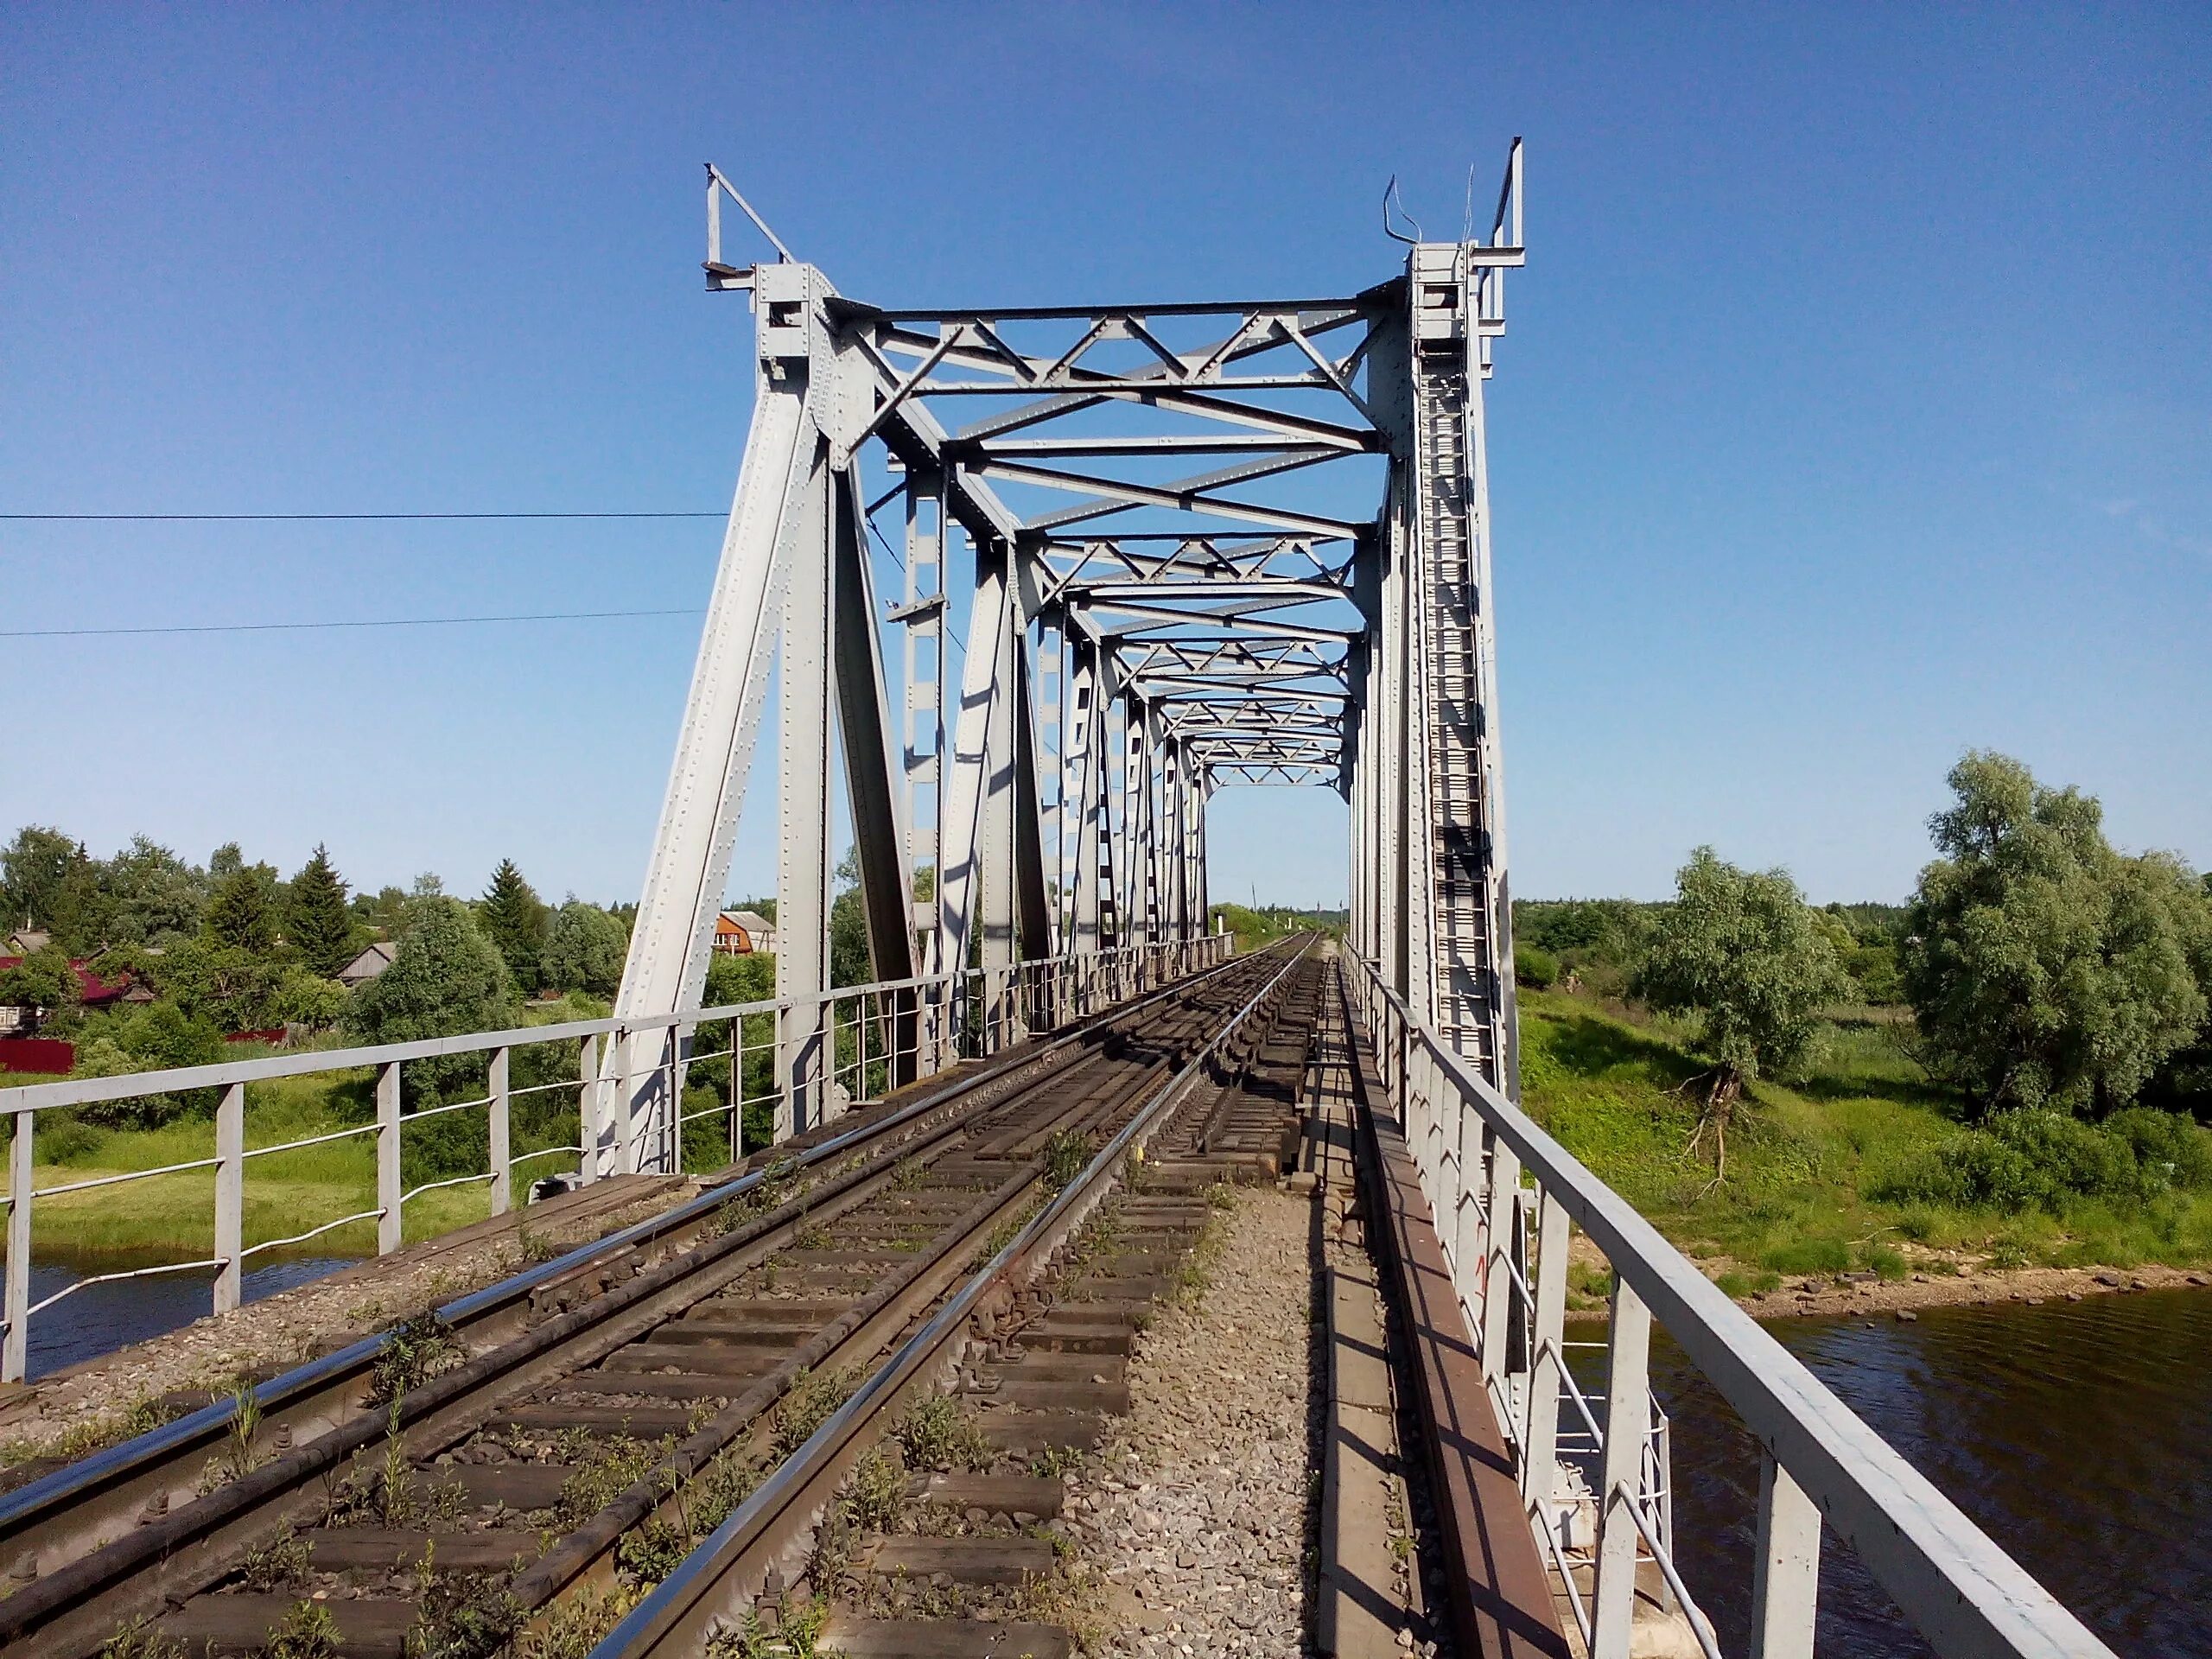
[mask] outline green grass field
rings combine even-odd
[[[41,1199],[33,1207],[34,1252],[39,1261],[81,1267],[130,1266],[207,1256],[213,1250],[214,1170],[207,1167]],[[247,1160],[243,1223],[247,1244],[288,1236],[376,1205],[373,1136],[362,1135]],[[182,1118],[152,1130],[74,1128],[41,1136],[34,1176],[38,1189],[213,1157],[215,1126],[207,1118]],[[248,1086],[246,1147],[273,1147],[348,1127],[334,1098],[340,1088],[366,1089],[367,1074],[277,1079]],[[405,1234],[410,1241],[432,1236],[489,1214],[488,1183],[422,1192],[405,1205]],[[320,1255],[369,1255],[375,1251],[375,1224],[365,1220],[321,1235],[301,1249]],[[266,1250],[250,1264],[261,1265],[284,1253]]]
[[[1923,1250],[1971,1252],[1999,1263],[2130,1266],[2151,1261],[2190,1266],[2212,1261],[2212,1192],[2177,1192],[2138,1205],[2084,1197],[2060,1207],[2005,1212],[1875,1199],[1889,1178],[1964,1133],[1959,1102],[1932,1084],[1901,1046],[1897,1016],[1885,1011],[1838,1011],[1804,1077],[1756,1084],[1741,1105],[1729,1142],[1728,1179],[1715,1187],[1709,1146],[1688,1151],[1698,1117],[1698,1090],[1681,1087],[1701,1069],[1685,1049],[1681,1028],[1567,994],[1529,992],[1521,997],[1522,1090],[1531,1115],[1690,1255],[1720,1262],[1732,1291],[1763,1287],[1780,1274],[1863,1268],[1900,1274]]]
[[[91,1269],[150,1265],[213,1255],[214,1170],[205,1167],[41,1199],[33,1205],[34,1255],[39,1262]],[[243,1210],[245,1244],[295,1236],[322,1224],[376,1207],[373,1135],[365,1135],[247,1160]],[[104,1128],[41,1112],[33,1178],[38,1190],[213,1157],[215,1126],[207,1116],[184,1116],[152,1129]],[[249,1084],[245,1122],[247,1148],[273,1147],[361,1124],[370,1113],[371,1074],[357,1070]],[[489,1181],[421,1192],[404,1205],[404,1234],[410,1243],[445,1233],[489,1214]],[[348,1224],[293,1249],[261,1251],[248,1267],[264,1265],[286,1255],[366,1255],[376,1252],[373,1220]],[[576,996],[526,1012],[532,1025],[602,1015],[606,1007]],[[517,1203],[537,1176],[575,1167],[575,1159],[555,1154],[524,1164],[513,1178]],[[273,1052],[257,1045],[238,1045],[228,1058],[247,1061]],[[518,1124],[514,1150],[519,1155],[543,1143],[525,1136]],[[54,1079],[10,1073],[10,1087]]]

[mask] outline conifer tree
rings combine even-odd
[[[326,847],[319,843],[308,861],[291,880],[285,931],[287,938],[309,971],[326,978],[334,977],[358,951],[357,925],[348,907],[348,885],[330,863]]]
[[[278,930],[279,911],[276,872],[267,864],[242,865],[219,880],[204,919],[205,931],[221,944],[255,953],[266,952],[274,945]]]
[[[505,963],[514,986],[525,992],[534,991],[541,982],[542,963],[548,938],[549,912],[512,859],[504,859],[495,871],[479,909],[480,926]]]

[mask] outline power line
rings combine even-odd
[[[699,607],[684,608],[336,620],[19,630],[0,631],[0,639],[69,638],[414,627],[702,615]]]
[[[728,513],[721,511],[650,512],[334,512],[156,513],[0,512],[0,522],[339,522],[535,520],[629,520],[728,518]]]

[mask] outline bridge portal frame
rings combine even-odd
[[[1218,788],[1238,783],[1319,783],[1351,804],[1352,943],[1496,1086],[1517,1096],[1482,403],[1509,270],[1523,264],[1522,146],[1515,140],[1487,238],[1410,245],[1402,273],[1350,297],[1135,305],[885,308],[850,299],[775,238],[720,172],[708,169],[708,288],[748,295],[755,315],[753,419],[615,1013],[638,1019],[697,1003],[776,661],[779,830],[778,995],[804,1007],[826,988],[833,807],[841,780],[849,803],[874,977],[882,981],[1091,950],[1189,939],[1207,927],[1206,807]],[[780,1036],[786,1134],[836,1111],[817,1084],[830,1034],[797,1019]],[[742,268],[722,257],[724,200],[734,200],[775,245],[776,259]],[[682,1027],[618,1038],[623,1075],[674,1076],[634,1045],[681,1048]],[[878,549],[904,566],[901,597],[887,607],[875,596]],[[608,1134],[596,1153],[611,1173],[637,1139]],[[674,1122],[668,1100],[640,1098],[625,1119]],[[931,899],[913,903],[916,869],[935,871]]]

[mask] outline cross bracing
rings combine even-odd
[[[1503,271],[1522,263],[1518,143],[1486,239],[1412,245],[1402,270],[1355,294],[1282,300],[1060,306],[885,308],[838,292],[822,270],[787,256],[747,268],[723,260],[719,222],[727,182],[709,170],[709,288],[749,295],[754,315],[755,412],[617,1013],[696,1002],[775,664],[779,831],[779,994],[802,999],[824,988],[834,807],[842,772],[876,978],[887,981],[1192,937],[1207,926],[1206,804],[1231,784],[1306,783],[1337,790],[1351,806],[1351,945],[1499,1087],[1513,1089],[1510,956],[1498,757],[1482,390],[1502,324]],[[823,1033],[786,1032],[779,1064],[797,1078]],[[835,1109],[791,1089],[800,1117]]]

